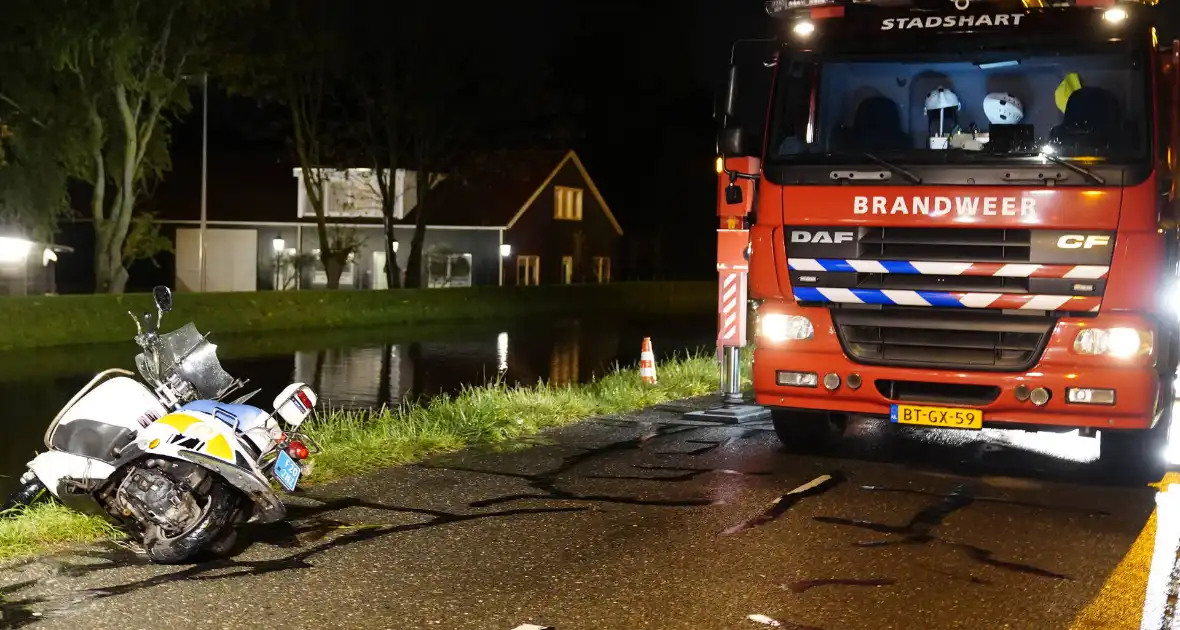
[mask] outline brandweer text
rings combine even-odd
[[[858,215],[870,214],[877,215],[924,215],[935,217],[945,216],[953,213],[958,216],[1035,216],[1036,208],[1036,198],[1029,197],[896,197],[891,200],[883,196],[855,196],[853,206],[853,214]]]

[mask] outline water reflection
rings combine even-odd
[[[547,382],[556,386],[566,386],[599,376],[619,363],[632,363],[638,355],[638,343],[633,352],[619,342],[623,339],[615,327],[584,326],[579,322],[558,322],[549,330],[502,332],[473,341],[418,341],[380,346],[301,351],[294,353],[294,380],[310,384],[330,406],[348,408],[375,407],[405,400],[417,400],[456,391],[465,385],[477,385],[495,381],[526,385]],[[707,331],[703,329],[697,347],[707,343]],[[677,345],[675,349],[683,353],[687,346]],[[510,346],[510,338],[519,341]],[[268,378],[254,374],[250,378]]]
[[[579,360],[580,338],[576,333],[576,323],[575,326],[575,334],[554,344],[550,366],[549,382],[556,386],[564,386],[574,383],[580,382],[580,365]]]

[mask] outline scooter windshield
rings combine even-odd
[[[178,329],[159,336],[159,356],[161,369],[166,373],[170,370],[193,387],[200,399],[215,399],[235,384],[235,379],[222,368],[216,355],[216,345],[207,341],[191,322]],[[143,376],[150,380],[159,381],[159,375],[155,374],[155,367],[149,358],[141,354],[136,356],[136,364]]]

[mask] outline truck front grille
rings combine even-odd
[[[904,228],[891,227],[873,227],[865,229],[859,238],[859,258],[883,260],[926,260],[1017,263],[1029,261],[1032,247],[1031,231],[1027,229]]]
[[[898,307],[884,310],[832,309],[831,313],[841,345],[848,356],[859,363],[875,365],[994,371],[1024,371],[1036,364],[1055,325],[1055,318],[1037,315],[1006,314],[1001,312]]]

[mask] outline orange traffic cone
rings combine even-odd
[[[640,364],[640,375],[643,383],[653,385],[657,384],[656,367],[654,355],[650,338],[646,337],[642,341]]]

